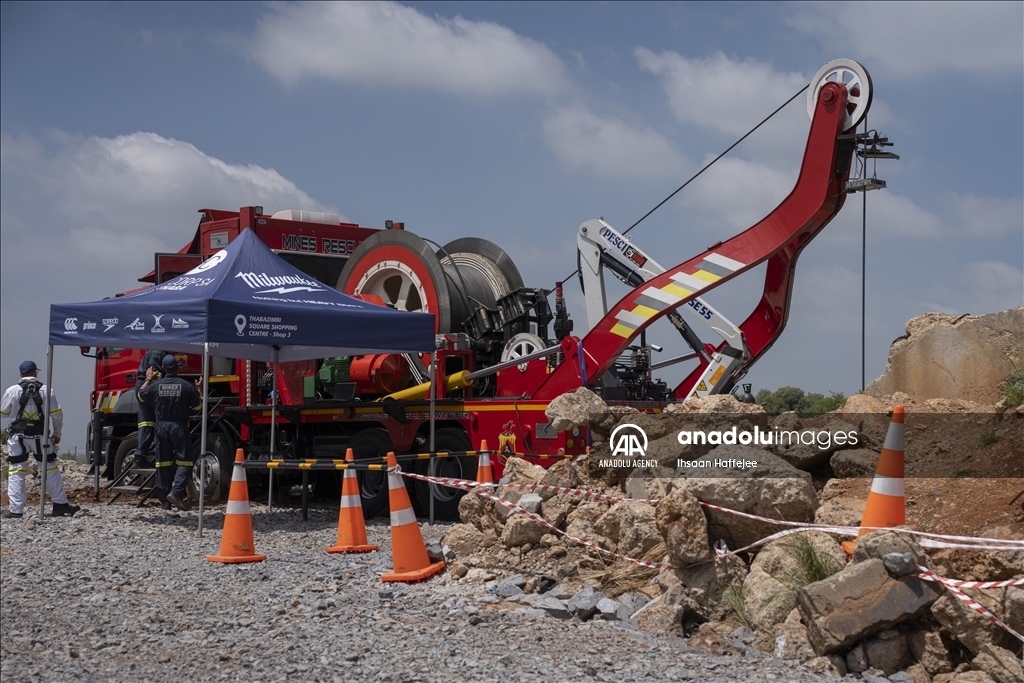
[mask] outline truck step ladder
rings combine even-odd
[[[123,494],[139,496],[137,507],[142,507],[146,501],[152,496],[155,490],[156,472],[155,468],[131,468],[120,475],[107,487],[116,493],[106,504],[111,505]]]

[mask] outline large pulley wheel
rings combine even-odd
[[[513,360],[529,355],[546,347],[546,343],[538,336],[534,334],[526,332],[522,332],[513,336],[506,344],[503,350],[501,357],[502,362]],[[528,364],[524,363],[517,366],[520,372],[526,372]]]
[[[811,80],[807,95],[807,113],[812,119],[821,88],[829,82],[844,84],[848,92],[846,112],[843,127],[844,132],[855,128],[863,119],[870,107],[873,95],[873,89],[870,75],[866,69],[856,61],[848,59],[836,59],[821,67]]]
[[[450,299],[445,273],[431,247],[419,236],[403,230],[387,230],[376,233],[363,241],[348,260],[335,287],[346,294],[367,294],[379,296],[386,304],[400,310],[435,313],[436,332],[449,332],[452,323]]]

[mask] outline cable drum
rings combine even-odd
[[[436,252],[448,282],[451,310],[451,323],[458,328],[450,331],[461,332],[461,324],[476,312],[482,306],[488,309],[497,309],[497,301],[506,294],[524,286],[520,273],[506,253],[492,242],[478,238],[461,238],[445,245]]]
[[[425,240],[406,230],[383,230],[363,241],[348,260],[338,280],[336,288],[345,293],[378,296],[388,305],[401,310],[435,313],[437,333],[463,333],[462,323],[481,306],[492,309],[503,295],[524,286],[521,276],[509,256],[497,245],[479,238],[463,238],[450,242],[435,253]]]

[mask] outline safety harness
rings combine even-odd
[[[21,380],[18,385],[22,388],[18,412],[10,425],[11,433],[17,436],[22,451],[21,455],[11,455],[7,458],[12,465],[19,464],[27,461],[28,456],[23,437],[38,437],[43,435],[43,398],[41,394],[42,383],[33,377]],[[35,405],[35,412],[31,416],[26,414],[26,408],[31,400]],[[48,455],[47,461],[55,460],[55,453],[51,451]],[[43,457],[40,453],[34,452],[35,459],[41,462]],[[34,451],[40,450],[40,440],[36,438],[36,447]]]

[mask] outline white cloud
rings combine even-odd
[[[782,171],[765,164],[744,159],[726,157],[720,160],[685,190],[680,206],[686,209],[692,208],[712,218],[716,231],[731,234],[750,227],[763,218],[779,204],[792,189],[799,169],[794,168]]]
[[[956,269],[947,280],[933,285],[925,295],[925,299],[918,303],[920,310],[942,312],[954,315],[969,313],[978,314],[1002,311],[1024,305],[1024,272],[1012,265],[1001,261],[986,260],[964,264]]]
[[[616,178],[677,178],[692,166],[675,147],[672,142],[650,127],[632,124],[615,117],[602,117],[579,105],[562,108],[543,121],[544,138],[549,147],[554,150],[563,164],[574,171],[586,170],[597,175]]]
[[[0,366],[6,374],[18,362],[30,358],[43,363],[50,303],[93,300],[140,286],[136,279],[152,269],[154,252],[176,251],[194,236],[200,207],[235,209],[242,205],[261,204],[269,210],[296,208],[332,212],[274,170],[252,165],[237,165],[209,156],[190,144],[145,132],[111,138],[69,136],[57,131],[45,139],[0,135],[0,269],[3,273],[4,306],[0,310]],[[84,445],[86,412],[71,408],[83,405],[92,384],[90,364],[70,350],[56,353],[55,383],[66,409],[65,442],[70,447]]]
[[[765,115],[808,82],[808,77],[798,73],[783,73],[776,71],[768,64],[754,60],[735,61],[720,53],[704,58],[691,59],[669,50],[658,55],[643,47],[636,49],[635,55],[643,69],[660,77],[663,89],[677,118],[681,121],[736,136],[744,134]],[[803,100],[799,100],[795,105],[803,105]]]
[[[973,237],[998,237],[1007,235],[1024,233],[1024,202],[1016,198],[1003,199],[992,197],[981,197],[974,195],[953,195],[950,199],[952,213],[958,218],[955,234]]]
[[[322,78],[366,85],[424,88],[474,96],[491,96],[512,93],[552,94],[566,86],[563,62],[546,46],[494,23],[454,18],[431,17],[396,3],[325,3],[271,4],[269,13],[258,21],[254,38],[236,39],[250,57],[276,78],[290,86],[306,78]]]
[[[0,165],[5,182],[12,181],[24,187],[29,194],[44,198],[47,206],[65,221],[41,221],[38,228],[71,235],[76,230],[93,229],[117,234],[184,235],[183,226],[196,222],[196,211],[203,207],[236,209],[239,205],[259,204],[269,208],[299,208],[331,212],[274,170],[254,165],[233,165],[206,154],[190,144],[144,131],[112,138],[70,136],[58,131],[45,143],[30,137],[17,138],[2,134]]]
[[[975,2],[929,3],[891,2],[823,3],[793,5],[789,24],[818,39],[832,51],[863,59],[870,69],[901,78],[961,72],[984,75],[1019,73],[1024,65],[1024,35],[1021,30],[1024,15],[1020,2]]]

